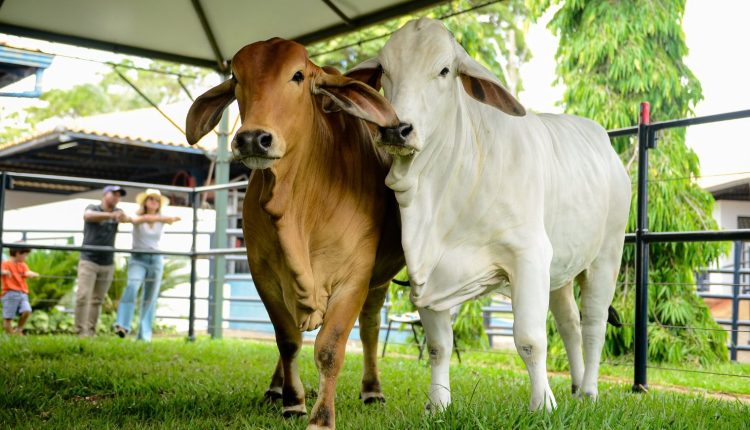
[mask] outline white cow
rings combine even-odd
[[[348,75],[382,88],[402,122],[398,128],[382,129],[383,143],[396,156],[385,183],[396,192],[402,219],[402,240],[412,287],[411,299],[419,310],[427,336],[432,368],[429,402],[443,408],[450,403],[449,366],[452,344],[450,307],[497,289],[512,296],[515,346],[527,366],[532,388],[530,408],[551,410],[556,404],[546,376],[546,314],[551,308],[569,357],[573,392],[596,398],[599,362],[620,262],[631,194],[631,183],[603,128],[591,120],[572,116],[527,113],[492,73],[468,56],[441,22],[424,18],[410,22],[393,34],[378,56],[355,67]],[[574,278],[581,283],[582,321],[573,294]]]

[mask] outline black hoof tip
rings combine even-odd
[[[362,402],[366,405],[375,404],[384,404],[387,402],[386,401],[385,397],[381,396],[377,397],[378,396],[374,396],[366,399]]]
[[[267,390],[264,394],[264,398],[269,401],[272,402],[278,401],[282,399],[282,394],[277,391],[271,390]]]
[[[305,416],[308,414],[307,413],[303,411],[293,410],[283,411],[282,416],[287,419],[298,417]]]

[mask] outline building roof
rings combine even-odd
[[[0,143],[0,157],[15,152],[13,148],[22,147],[26,144],[52,134],[62,135],[83,134],[118,140],[124,143],[163,145],[181,148],[212,154],[216,149],[217,142],[215,133],[209,133],[194,146],[190,146],[187,142],[183,131],[179,129],[172,124],[154,108],[144,108],[130,111],[108,113],[72,119],[65,119],[55,118],[39,123],[34,132],[9,142]],[[163,112],[183,129],[185,120],[191,101],[159,107]]]
[[[0,89],[35,73],[37,69],[46,69],[50,65],[54,56],[37,51],[12,47],[0,42]]]
[[[716,200],[725,200],[750,201],[750,172],[742,173],[711,178],[710,182],[705,179],[701,184],[704,188],[712,194]]]
[[[217,143],[217,133],[210,133],[194,146],[187,144],[183,133],[152,107],[130,111],[104,114],[69,120],[53,119],[41,123],[33,133],[7,143],[0,143],[0,170],[56,175],[156,183],[167,185],[202,185],[208,176]],[[68,194],[82,191],[80,187],[61,187],[53,182],[33,181],[16,181],[16,188],[25,190]],[[177,125],[182,127],[190,105],[190,101],[161,108]],[[231,163],[230,173],[233,177],[248,173],[247,169],[239,163]]]

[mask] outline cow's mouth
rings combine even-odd
[[[282,157],[260,156],[245,156],[241,157],[235,157],[235,161],[239,161],[243,164],[250,169],[263,169],[271,167],[275,161],[279,160]]]
[[[411,124],[401,122],[398,126],[390,127],[380,127],[379,130],[378,142],[383,148],[387,152],[393,155],[400,156],[413,156],[418,150],[414,144],[417,140],[414,128]]]
[[[386,152],[392,155],[401,156],[411,156],[415,154],[417,150],[413,147],[403,144],[392,144],[384,142],[380,142],[381,145]]]

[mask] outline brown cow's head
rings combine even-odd
[[[398,119],[387,100],[370,87],[360,82],[336,73],[329,73],[311,62],[304,47],[296,42],[275,38],[267,41],[254,43],[243,47],[232,59],[232,78],[211,89],[194,101],[187,116],[187,139],[190,144],[194,144],[217,125],[224,109],[234,100],[238,101],[241,125],[231,144],[233,156],[251,169],[262,169],[271,167],[275,161],[294,150],[294,145],[310,142],[316,112],[340,110],[382,127],[392,127],[398,124]]]

